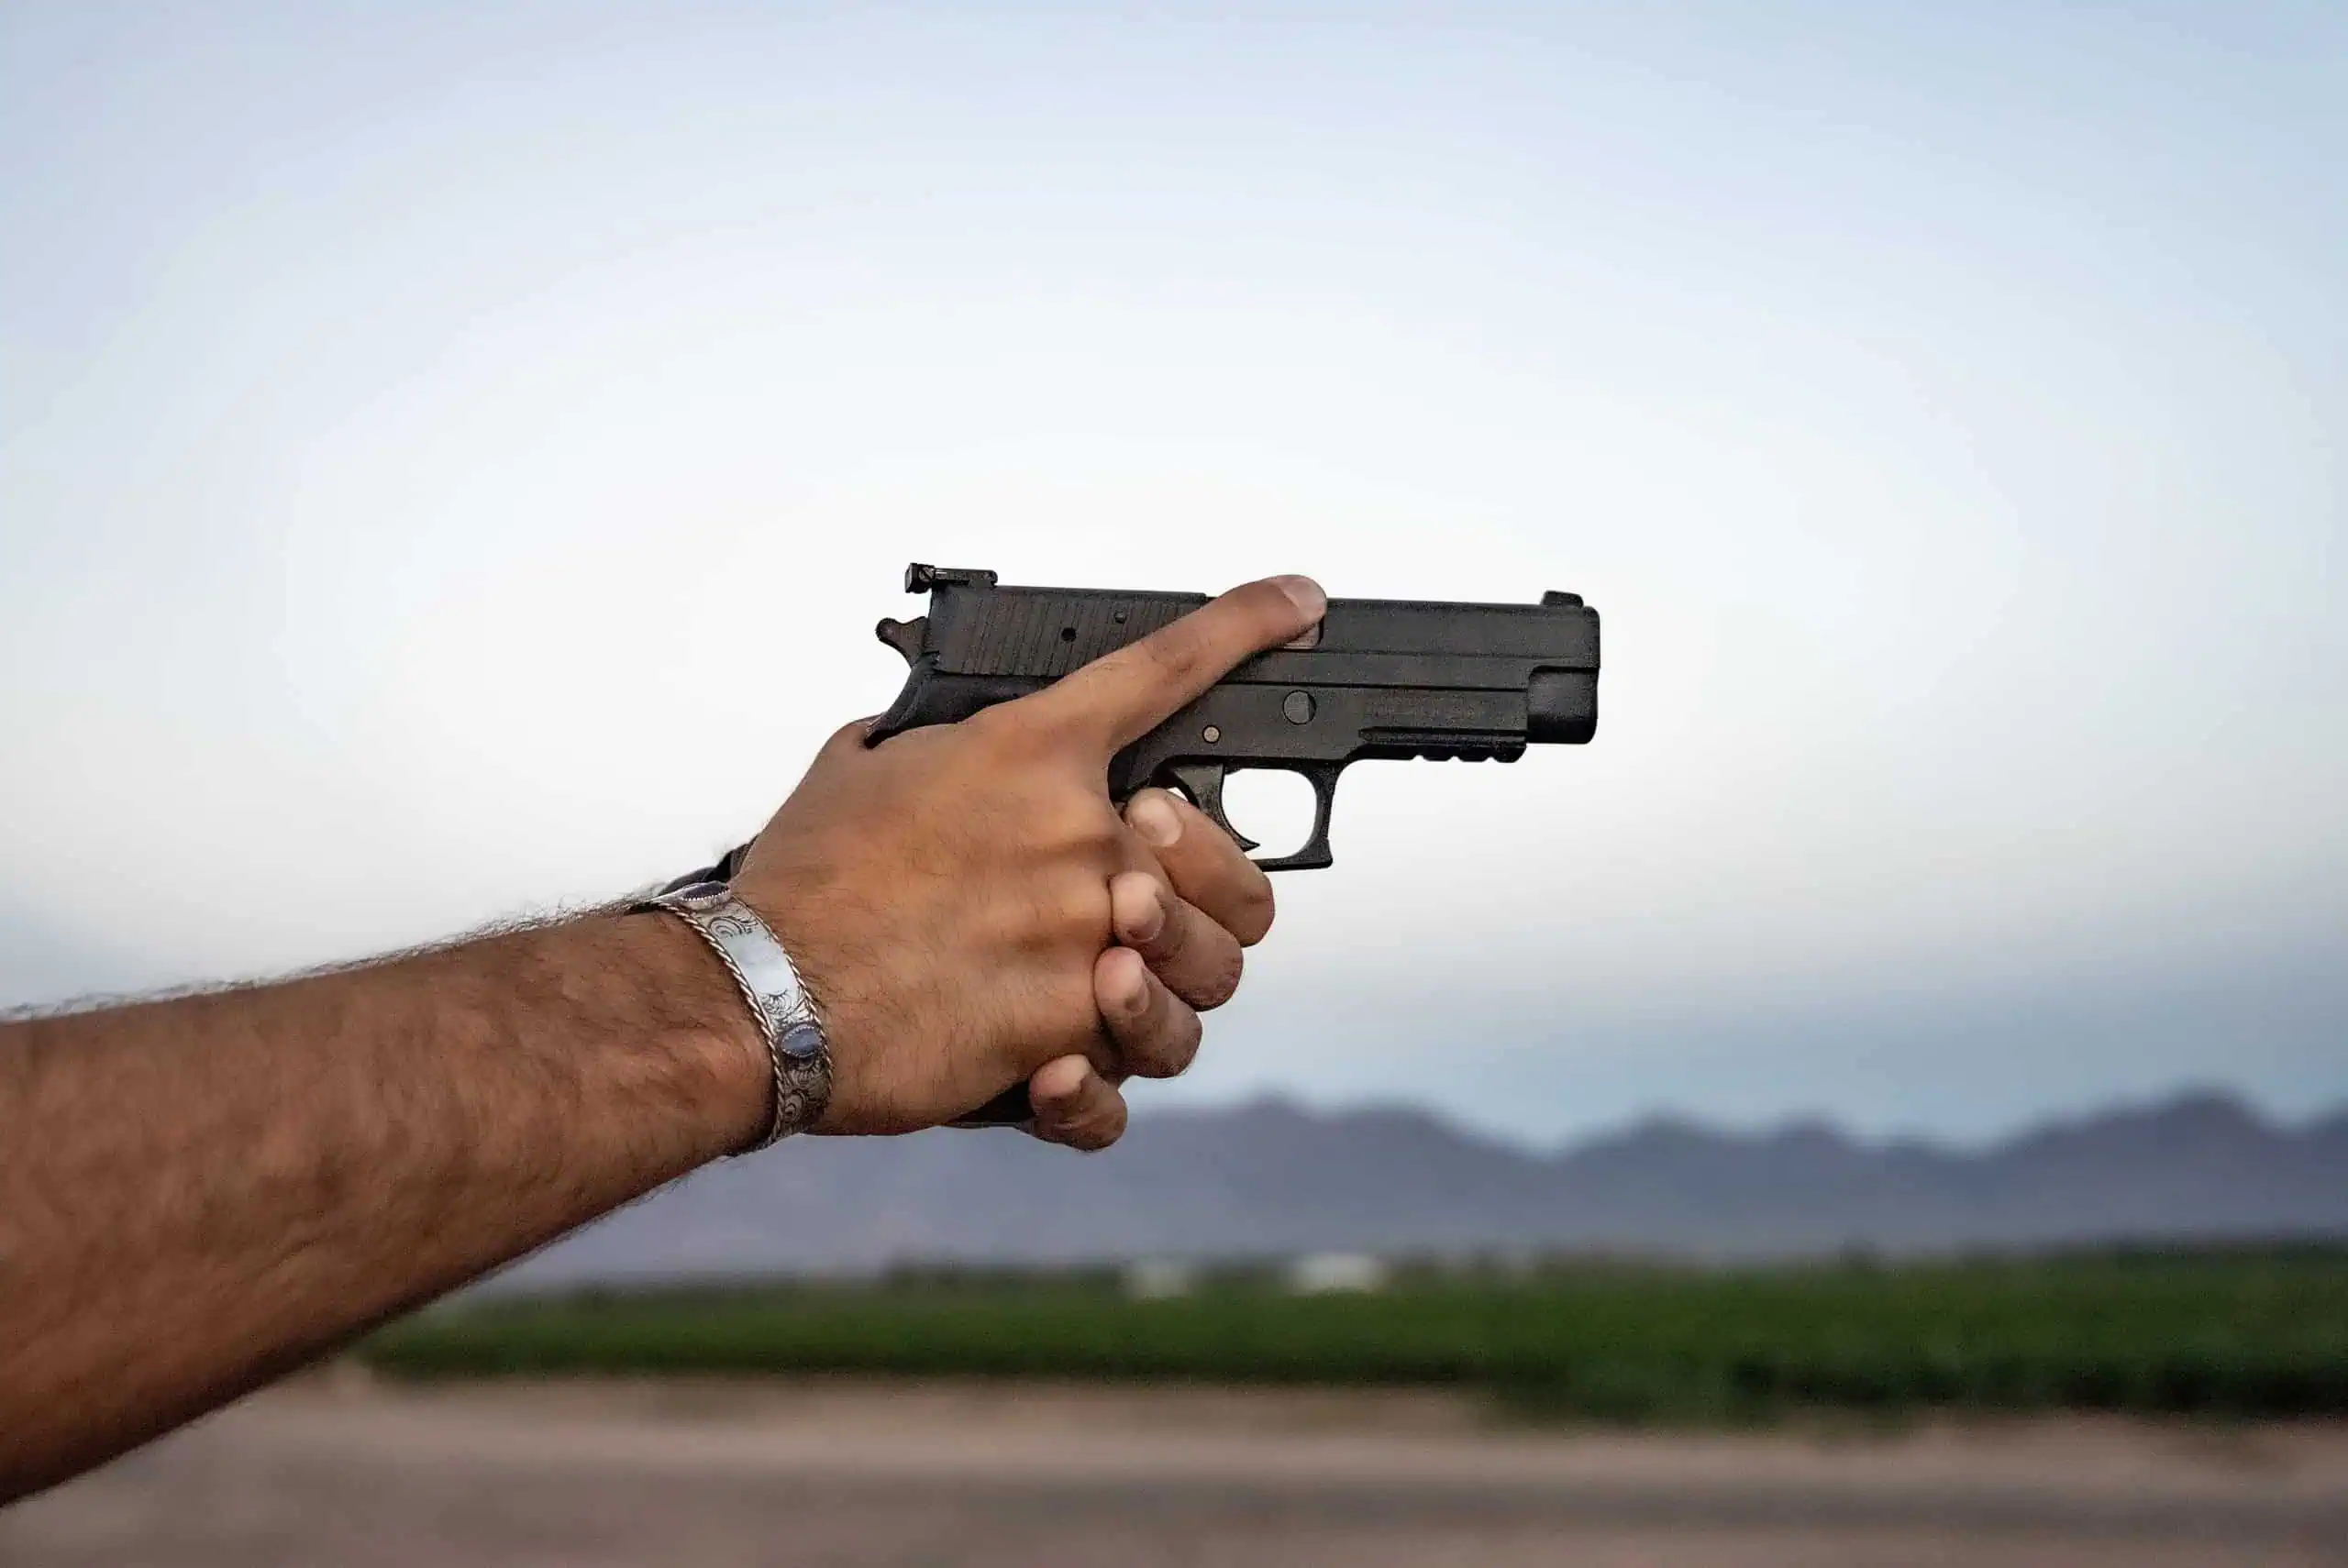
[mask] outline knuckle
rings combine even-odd
[[[1178,1014],[1169,1014],[1144,1046],[1128,1052],[1129,1069],[1140,1077],[1161,1080],[1179,1077],[1191,1066],[1198,1052],[1202,1032],[1195,1014],[1185,1008]]]
[[[1232,901],[1232,923],[1227,928],[1243,947],[1256,945],[1268,935],[1277,915],[1275,896],[1269,882],[1259,873],[1252,878],[1243,879],[1235,890]]]
[[[1194,615],[1168,625],[1140,645],[1145,649],[1155,674],[1172,680],[1184,680],[1192,678],[1205,662],[1210,653],[1208,637]]]
[[[1225,954],[1219,955],[1212,966],[1204,969],[1198,977],[1191,999],[1192,1005],[1202,1010],[1210,1010],[1227,1003],[1237,991],[1244,971],[1244,955],[1235,944]]]
[[[1134,1077],[1156,1080],[1178,1077],[1187,1065],[1169,1043],[1153,1042],[1145,1047],[1129,1048],[1125,1056],[1125,1070]]]
[[[1133,1076],[1154,1078],[1168,1077],[1179,1071],[1183,1021],[1179,1004],[1161,983],[1146,984],[1145,1000],[1140,1010],[1113,1025],[1122,1067]]]
[[[1087,782],[1070,780],[1054,787],[1044,808],[1057,834],[1088,856],[1105,851],[1113,852],[1118,865],[1124,864],[1125,830],[1121,819],[1102,793]]]
[[[1112,922],[1112,892],[1107,884],[1080,867],[1069,867],[1066,873],[1050,878],[1054,891],[1050,906],[1068,923],[1107,931]]]
[[[1146,957],[1158,964],[1172,963],[1183,957],[1194,944],[1193,916],[1189,908],[1178,900],[1161,899],[1158,905],[1164,911],[1159,930],[1155,936],[1140,945]]]
[[[1053,754],[1062,734],[1048,707],[1029,698],[996,704],[960,721],[958,726],[986,748],[984,755],[989,766],[1007,770],[1030,768],[1038,757]]]
[[[1177,1074],[1187,1070],[1194,1062],[1202,1047],[1203,1037],[1203,1022],[1196,1013],[1186,1010],[1183,1031],[1180,1037],[1175,1069]]]
[[[1076,792],[1056,792],[1036,799],[1024,812],[1026,839],[1038,863],[1096,885],[1095,889],[1104,900],[1109,897],[1111,883],[1125,859],[1123,840],[1113,815],[1102,801],[1090,801]]]
[[[959,722],[959,727],[967,735],[1008,748],[1015,747],[1036,734],[1040,724],[1028,703],[1013,701],[984,708]]]
[[[1083,1103],[1072,1111],[1057,1129],[1058,1142],[1080,1152],[1096,1152],[1114,1143],[1124,1131],[1126,1120],[1123,1099],[1114,1090],[1101,1085],[1095,1093],[1087,1096]]]

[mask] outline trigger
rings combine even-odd
[[[1253,850],[1260,845],[1235,828],[1225,814],[1223,795],[1226,768],[1223,764],[1178,764],[1169,769],[1176,782],[1195,805],[1234,840],[1242,851]]]

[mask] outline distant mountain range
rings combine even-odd
[[[2348,1237],[2348,1109],[2296,1128],[2275,1125],[2231,1097],[2199,1094],[2043,1126],[1977,1154],[1913,1142],[1866,1143],[1816,1121],[1746,1135],[1660,1119],[1545,1156],[1476,1136],[1415,1110],[1319,1114],[1279,1102],[1144,1118],[1113,1152],[1083,1158],[1003,1132],[936,1132],[895,1140],[801,1140],[759,1158],[720,1163],[564,1241],[506,1275],[508,1285],[806,1271],[860,1271],[904,1261],[1054,1264],[1151,1256],[1230,1259],[1339,1250],[1415,1255],[1566,1250],[1733,1260],[1814,1255],[1863,1247],[1890,1254],[2110,1242]]]

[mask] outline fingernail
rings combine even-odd
[[[1318,620],[1326,610],[1326,596],[1320,585],[1311,578],[1300,575],[1285,575],[1273,580],[1282,591],[1308,620]]]
[[[1181,824],[1179,815],[1164,797],[1155,794],[1145,794],[1135,801],[1128,812],[1128,821],[1144,840],[1157,847],[1169,847],[1180,839]]]
[[[1155,939],[1164,928],[1167,911],[1161,900],[1155,898],[1139,921],[1134,923],[1130,933],[1132,940],[1145,943]]]
[[[1072,1077],[1052,1070],[1058,1064],[1055,1062],[1045,1066],[1030,1077],[1029,1095],[1031,1106],[1039,1113],[1062,1111],[1078,1099],[1086,1077],[1080,1072]]]

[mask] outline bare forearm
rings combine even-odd
[[[0,1027],[0,1500],[89,1466],[769,1131],[786,1131],[785,1105],[810,1132],[895,1133],[947,1123],[1024,1082],[1036,1136],[1081,1148],[1106,1147],[1126,1125],[1119,1080],[1180,1073],[1272,914],[1266,876],[1196,808],[1151,790],[1119,809],[1106,790],[1110,757],[1189,704],[1250,654],[1295,639],[1325,602],[1309,580],[1250,583],[1019,701],[874,744],[862,723],[836,733],[728,880],[739,918],[770,924],[821,1014],[808,1086],[795,1099],[770,1099],[785,1077],[746,997],[690,927],[670,915],[599,916],[282,984]]]
[[[497,936],[364,969],[0,1028],[0,1497],[87,1465],[747,1142],[762,1123],[767,1070],[759,1038],[721,969],[681,925],[659,916],[601,916]]]

